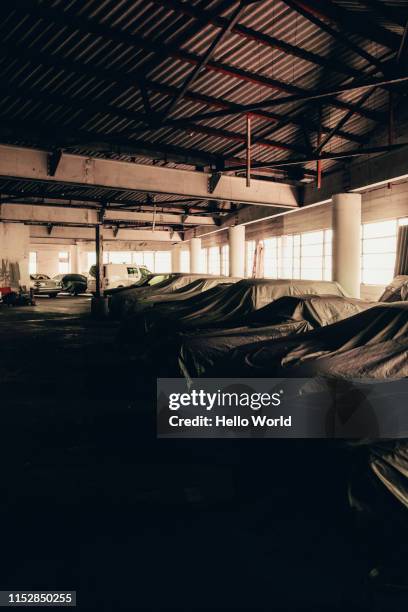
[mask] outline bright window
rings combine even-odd
[[[154,254],[154,267],[153,271],[156,273],[171,273],[171,251],[156,251]],[[150,269],[149,266],[146,267]]]
[[[221,260],[220,259],[220,250],[219,246],[213,246],[208,249],[208,273],[211,274],[220,275]]]
[[[30,252],[29,255],[29,274],[36,274],[37,272],[37,252]]]
[[[133,263],[132,258],[132,252],[130,251],[120,252],[122,251],[110,251],[112,252],[107,252],[107,262],[105,263],[119,264],[123,263],[125,264],[129,264]]]
[[[362,226],[361,273],[362,283],[366,284],[385,285],[392,280],[394,271],[395,264],[398,230],[399,226],[408,224],[408,217],[406,218],[389,220],[364,224]]]
[[[264,263],[264,274],[265,278],[278,278],[278,254],[279,238],[274,237],[263,240],[264,247],[263,251]]]
[[[273,237],[263,240],[263,251],[264,273],[265,278],[279,278],[317,280],[331,280],[332,276],[332,230],[321,230],[319,231]]]
[[[189,273],[190,271],[190,255],[189,250],[181,250],[180,255],[180,268],[182,273]]]
[[[200,258],[200,271],[206,274],[208,273],[208,248],[203,248],[201,249]]]
[[[253,272],[255,257],[256,243],[255,239],[250,241],[246,241],[246,260],[245,273],[246,277],[250,278],[253,276]]]
[[[332,230],[324,230],[320,231],[304,233],[300,235],[300,252],[301,278],[313,280],[331,280],[332,276]]]
[[[155,259],[153,251],[133,251],[133,263],[139,265],[143,265],[147,267],[150,272],[155,272]]]
[[[229,246],[228,244],[224,244],[221,248],[221,274],[227,276],[229,275]]]
[[[66,274],[70,272],[70,263],[69,252],[59,252],[58,257],[58,270],[60,274]]]

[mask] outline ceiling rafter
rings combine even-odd
[[[347,32],[352,32],[358,34],[367,40],[374,41],[381,45],[393,50],[397,49],[399,42],[399,36],[383,27],[366,13],[363,15],[356,11],[347,10],[335,4],[330,0],[302,0],[303,4],[310,9],[314,11],[320,16],[324,16],[333,22],[337,23]]]
[[[173,57],[194,65],[200,62],[201,57],[183,50],[178,46],[158,44],[149,41],[100,24],[93,19],[84,19],[53,9],[38,6],[31,0],[21,0],[18,5],[19,10],[29,6],[34,15],[39,15],[46,19],[71,26],[81,31],[98,35],[105,39],[124,44],[137,49],[142,48],[151,52]],[[219,62],[209,61],[205,69],[229,75],[238,79],[267,86],[278,91],[284,91],[288,93],[299,93],[305,90],[275,79],[268,78]],[[140,71],[129,72],[129,87],[137,85],[138,80],[145,75]],[[333,105],[350,111],[354,104],[336,100]],[[358,108],[358,113],[370,118],[370,112]],[[299,57],[299,47],[293,47],[292,51]],[[287,44],[285,42],[282,49],[288,54]],[[28,49],[28,57],[31,51],[35,58],[35,49]],[[325,65],[329,69],[333,68],[329,65]],[[187,6],[186,2],[183,6]]]
[[[198,78],[201,72],[206,66],[215,53],[218,47],[221,45],[242,16],[247,8],[247,4],[241,0],[233,14],[231,19],[225,21],[223,26],[209,46],[204,55],[186,78],[177,95],[172,99],[167,107],[166,107],[162,116],[162,120],[166,119],[176,107],[178,103],[184,96]]]
[[[287,6],[301,15],[319,28],[327,33],[346,48],[352,51],[367,61],[371,65],[375,67],[384,74],[385,67],[381,60],[368,52],[364,48],[357,44],[342,32],[341,29],[335,29],[322,19],[319,18],[314,12],[307,8],[306,4],[300,0],[282,0]]]
[[[236,24],[232,29],[234,33],[239,35],[246,39],[255,41],[268,47],[273,48],[308,62],[348,76],[356,76],[356,70],[344,63],[338,60],[329,60],[298,46],[294,45],[270,35],[253,29],[241,24]],[[155,3],[185,14],[188,14],[198,20],[204,27],[210,24],[223,29],[229,21],[227,19],[215,14],[209,10],[203,10],[196,7],[191,3],[186,3],[179,0],[154,0]]]
[[[38,89],[33,89],[26,86],[22,87],[11,86],[10,84],[1,83],[0,88],[6,94],[14,96],[20,96],[47,102],[55,101],[56,104],[69,105],[79,110],[91,104],[92,116],[96,112],[112,114],[130,121],[142,121],[146,122],[146,128],[140,128],[143,132],[150,124],[146,115],[108,104],[104,101],[92,100],[92,104],[88,99],[50,93],[45,94]],[[121,80],[124,86],[128,87],[134,79],[124,74],[98,68],[94,69],[90,67],[71,60],[57,59],[46,54],[18,48],[14,50],[24,59],[31,60],[50,66],[76,72],[82,74],[92,75],[104,80]],[[240,109],[239,105],[228,102],[220,98],[215,98],[192,92],[186,92],[186,97],[196,102],[210,106],[226,109]],[[145,85],[151,90],[167,95],[175,95],[179,92],[178,88],[148,80]],[[284,116],[275,112],[261,110],[254,114],[263,119],[277,121],[281,120]],[[350,134],[344,131],[339,131],[338,135],[344,139],[356,142],[361,142],[361,138],[357,135]],[[286,116],[284,122],[298,125],[302,123],[298,118]],[[6,49],[0,44],[0,52],[11,55],[13,51],[12,45],[8,45]],[[177,124],[180,128],[184,126],[188,129],[192,124],[190,120],[180,120]],[[309,130],[317,131],[317,127],[312,121],[305,122]],[[382,116],[372,113],[369,118],[379,120]]]

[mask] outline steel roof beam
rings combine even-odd
[[[228,75],[243,81],[260,84],[278,91],[284,91],[288,93],[306,93],[307,91],[284,82],[259,75],[219,62],[210,61],[205,68],[209,70]],[[17,47],[21,56],[30,61],[39,60],[47,66],[58,64],[62,67],[66,66],[66,70],[72,69],[72,65],[78,65],[78,62],[73,62],[64,58],[56,58],[48,54],[39,52],[34,49],[25,49],[21,47]],[[109,39],[139,48],[141,41],[135,37],[103,27],[103,33],[98,34]],[[162,52],[186,62],[195,65],[200,62],[201,57],[176,48],[166,46]],[[141,70],[124,75],[128,87],[136,86],[138,81],[145,77]],[[376,121],[380,120],[380,115],[366,109],[357,109],[357,113]],[[88,75],[95,77],[101,74],[101,69],[80,63]],[[16,46],[0,44],[2,54],[13,57],[16,50]],[[354,104],[339,100],[332,100],[331,104],[338,108],[351,110]],[[147,41],[142,41],[145,48],[152,52],[159,53],[158,45]],[[110,82],[115,80],[111,71],[102,70],[103,78]],[[58,19],[64,23],[64,14],[57,11]],[[99,32],[99,26],[97,26],[94,33]],[[41,12],[50,10],[41,8]],[[83,25],[81,18],[78,22]]]
[[[340,30],[336,30],[327,23],[318,17],[314,12],[307,8],[307,5],[301,1],[297,0],[282,0],[288,7],[297,12],[303,17],[327,33],[346,48],[352,51],[367,61],[371,65],[375,67],[385,75],[385,65],[377,58],[368,52],[353,41]]]
[[[99,23],[94,19],[76,15],[69,11],[63,11],[47,6],[38,5],[34,0],[19,0],[17,7],[20,12],[25,11],[49,21],[67,26],[86,33],[90,33],[135,47],[152,51],[156,48],[158,52],[167,48],[167,53],[179,51],[179,46],[161,45],[156,46],[139,36],[132,35],[115,28]],[[320,65],[328,69],[355,77],[355,70],[342,62],[327,60],[318,55],[274,37],[241,25],[235,25],[233,31],[248,39],[254,40],[262,44],[275,48],[316,65]],[[183,3],[176,0],[160,0],[159,4],[189,14],[204,25],[211,23],[217,27],[224,28],[229,21],[213,12],[200,9],[189,3]]]
[[[255,41],[268,47],[280,50],[285,53],[311,63],[348,76],[356,76],[357,71],[343,62],[336,60],[331,60],[322,57],[303,48],[286,42],[273,36],[253,29],[241,24],[237,24],[231,29],[234,33],[239,35],[246,39]],[[228,19],[220,16],[209,10],[203,10],[198,8],[191,3],[180,2],[180,0],[154,0],[154,2],[178,12],[190,15],[196,19],[204,26],[211,24],[222,29],[228,24]]]
[[[217,49],[224,41],[243,14],[247,8],[247,5],[241,1],[230,19],[225,21],[221,30],[216,36],[203,56],[187,77],[182,85],[180,90],[176,96],[171,100],[170,104],[166,107],[162,117],[164,119],[171,114],[190,87],[192,86],[215,53]]]
[[[404,147],[408,147],[408,141],[407,143],[403,143],[373,147],[361,148],[342,152],[328,153],[324,153],[312,155],[307,158],[281,160],[273,162],[261,162],[253,164],[253,168],[268,168],[283,167],[321,161],[356,157],[366,155],[371,155],[390,152]],[[242,166],[237,169],[240,171],[246,168]]]
[[[376,0],[361,0],[361,2],[371,9],[377,14],[383,17],[387,20],[404,28],[406,21],[406,7],[399,10],[397,6],[393,6],[389,4],[385,4],[384,1]]]
[[[399,36],[381,26],[367,14],[362,15],[356,11],[352,11],[346,10],[335,4],[329,0],[302,0],[305,7],[317,12],[318,14],[322,15],[339,24],[344,30],[358,34],[371,41],[374,41],[392,50],[396,50],[399,44],[400,38]]]
[[[239,109],[232,110],[223,110],[207,113],[197,114],[191,117],[190,120],[199,121],[232,115],[242,114],[263,109],[267,109],[276,106],[301,102],[318,101],[345,93],[383,86],[384,85],[393,85],[406,82],[408,81],[408,75],[403,75],[398,77],[386,79],[373,79],[341,86],[332,90],[313,90],[305,94],[296,95],[265,100],[261,102],[245,105],[240,105]]]
[[[59,148],[66,150],[70,148],[83,148],[93,152],[112,153],[132,157],[138,155],[166,161],[173,161],[178,164],[189,165],[219,166],[224,164],[224,160],[221,156],[194,149],[186,149],[178,146],[159,143],[154,143],[145,140],[127,139],[122,135],[107,135],[71,129],[50,124],[42,124],[23,121],[15,122],[0,120],[0,140],[14,139],[18,137],[26,142],[31,140],[32,144],[44,146],[53,150],[57,141]]]

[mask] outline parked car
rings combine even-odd
[[[44,274],[30,274],[30,288],[34,295],[47,295],[51,298],[55,298],[60,293],[61,289],[57,284],[55,280]]]
[[[87,291],[87,286],[88,282],[86,276],[79,274],[73,274],[61,274],[54,276],[52,280],[56,282],[62,292],[67,293],[71,295],[78,295]]]
[[[139,283],[151,273],[145,266],[139,266],[127,264],[104,264],[104,289],[109,289],[121,287],[125,287]],[[88,290],[94,294],[96,290],[96,266],[94,265],[89,269],[88,286]]]

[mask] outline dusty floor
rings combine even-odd
[[[356,535],[347,503],[347,457],[334,446],[316,442],[305,449],[305,442],[264,440],[186,441],[156,440],[153,385],[148,375],[134,367],[115,342],[117,328],[114,322],[96,322],[89,317],[90,299],[61,297],[54,300],[38,298],[35,308],[0,308],[1,496],[1,589],[76,590],[80,610],[215,610],[373,610],[382,597],[364,586],[370,562]]]

